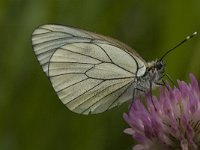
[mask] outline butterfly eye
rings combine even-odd
[[[162,69],[164,65],[162,61],[158,61],[156,64],[156,68],[157,70],[161,70]]]

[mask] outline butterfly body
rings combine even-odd
[[[132,49],[120,41],[101,35],[76,28],[57,25],[44,25],[37,28],[32,35],[32,45],[37,58],[43,70],[50,80],[55,91],[60,99],[71,111],[82,114],[94,114],[103,112],[114,107],[143,94],[159,84],[163,75],[165,66],[161,60],[158,60],[148,63],[144,60]]]
[[[144,74],[144,75],[136,77],[135,83],[134,81],[133,92],[135,89],[134,98],[137,98],[139,96],[143,95],[143,94],[148,92],[152,89],[162,84],[162,82],[161,82],[165,69],[165,64],[161,61],[158,60],[154,61],[147,63],[147,68],[145,73]]]

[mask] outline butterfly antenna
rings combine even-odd
[[[173,85],[175,85],[175,82],[174,81],[169,74],[165,73],[166,76]]]
[[[164,59],[163,58],[167,55],[172,51],[187,41],[192,38],[196,35],[197,35],[197,32],[194,32],[192,35],[188,36],[182,41],[174,47],[166,52],[167,53],[162,54],[164,55],[159,59],[160,61]]]

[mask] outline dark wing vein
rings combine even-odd
[[[67,63],[65,64],[70,63],[85,64],[89,64],[94,65],[93,63],[89,63],[79,62],[65,62],[59,61],[61,62],[52,61],[49,63]],[[99,63],[95,65],[98,65],[102,63],[102,62]]]
[[[104,48],[97,44],[94,44],[100,47],[106,54],[109,58],[113,64],[124,70],[125,70],[130,73],[134,74],[136,74],[124,68],[113,62],[113,61],[104,49]],[[132,57],[136,63],[137,63],[136,59],[126,51],[128,55]],[[114,46],[112,47],[116,47],[116,46],[109,44],[108,45]],[[119,46],[118,48],[120,49]],[[107,44],[107,43],[106,42],[106,44]]]
[[[113,62],[112,59],[110,57],[107,53],[102,47],[97,44],[93,42],[92,43],[97,46],[104,51],[104,52],[110,60],[113,64]]]
[[[107,109],[107,110],[111,108],[114,103],[126,92],[132,84],[131,82],[130,85],[117,97],[118,98],[114,100]]]
[[[47,28],[45,28],[42,26],[39,27],[39,28],[47,30],[51,32],[55,32],[54,31]]]
[[[96,85],[88,90],[81,94],[69,101],[70,102],[65,103],[65,105],[69,104],[69,103],[83,95],[90,91],[94,88],[95,88],[100,85],[100,84],[104,82],[105,81],[102,81]]]
[[[118,84],[120,83],[116,83],[111,85],[110,85],[106,87],[100,91],[96,93],[94,94],[96,95],[94,95],[85,101],[84,101],[80,104],[73,109],[75,109],[80,106],[87,102],[94,97],[101,93],[103,92],[101,91],[104,91],[108,89],[110,87],[114,85]],[[108,96],[110,94],[109,92]],[[105,98],[107,96],[106,94]],[[97,88],[97,90],[98,90],[98,89]],[[103,96],[103,98],[104,98],[104,97]]]
[[[129,84],[130,84],[130,82],[124,85],[121,87],[111,92],[111,93],[108,93],[108,95],[107,95],[98,100],[98,101],[97,101],[95,103],[88,107],[87,109],[80,113],[83,114],[84,112],[88,111],[92,106],[96,105],[98,102],[100,102],[102,99],[106,98],[108,96],[123,88]],[[83,103],[81,105],[84,104],[86,101]],[[100,92],[96,94],[99,94]],[[106,90],[108,87],[106,89],[103,89]],[[127,88],[125,89],[126,90]],[[109,86],[109,87],[111,87]],[[112,85],[111,86],[112,86]],[[101,91],[102,92],[102,91]],[[94,96],[93,96],[94,97]],[[88,101],[88,100],[87,100]],[[79,105],[80,106],[80,105]],[[77,107],[76,108],[77,108]]]
[[[90,58],[95,59],[101,62],[103,62],[103,61],[97,58],[87,55],[77,52],[72,51],[68,49],[62,48],[60,48],[60,49],[68,51],[74,53],[85,56]]]
[[[73,36],[76,37],[76,35],[75,34],[71,34],[71,33],[62,31],[58,31],[58,29],[56,30],[57,29],[54,30],[48,29],[43,26],[40,27],[43,29],[45,29],[51,31],[49,32],[53,32],[57,31],[57,32],[70,34]],[[84,30],[79,31],[81,30],[80,29],[72,27],[68,27],[70,26],[67,27],[73,30],[79,30],[77,31],[82,32],[90,37],[92,36],[87,33],[82,31]],[[60,26],[58,25],[56,26],[62,27],[64,26]],[[81,36],[77,36],[79,37],[81,37]],[[83,37],[84,36],[82,36],[82,37]]]
[[[64,73],[55,75],[49,76],[51,77],[55,77],[64,75],[69,74],[82,74],[84,73],[71,72],[69,73]]]
[[[64,35],[64,34],[67,35],[71,35],[69,36],[73,37],[73,35],[69,33],[63,33],[58,31],[50,32],[52,31],[48,32],[40,33],[34,34],[36,33],[32,34],[33,39],[34,38],[37,38],[35,37],[42,38],[38,36],[42,35],[40,36],[42,36],[46,34],[52,34],[50,33],[54,34],[53,33],[57,34],[60,33]],[[43,39],[45,38],[43,37],[42,37]],[[57,36],[56,34],[55,36]]]
[[[82,82],[83,81],[87,80],[89,78],[86,78],[82,80],[72,84],[67,87],[64,88],[58,91],[57,92],[57,93],[61,92],[66,89],[75,85]],[[64,96],[63,98],[65,98]]]
[[[34,46],[43,45],[54,42],[58,42],[57,41],[65,39],[66,40],[73,38],[71,37],[62,37],[58,38],[45,41],[40,43],[34,44]]]
[[[113,80],[126,79],[134,78],[134,76],[132,77],[126,77],[116,78],[112,78],[108,79],[110,78],[107,79],[103,78],[99,78],[91,77],[86,74],[85,73],[86,76],[92,79],[95,79],[100,80],[98,79],[103,80],[103,79],[106,80]]]

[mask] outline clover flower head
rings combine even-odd
[[[178,81],[178,87],[174,87],[173,90],[168,84],[168,88],[162,89],[164,88],[160,87],[159,97],[157,98],[149,93],[145,95],[145,100],[144,104],[140,98],[136,99],[131,105],[128,114],[124,114],[125,121],[129,124],[130,128],[126,128],[124,132],[130,135],[136,140],[138,144],[133,147],[133,150],[196,150],[200,150],[200,93],[198,83],[195,77],[190,73],[190,77],[191,83],[187,84],[183,81]]]

